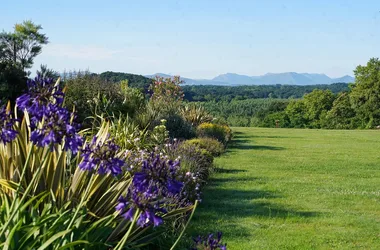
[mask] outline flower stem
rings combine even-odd
[[[122,249],[124,246],[127,240],[128,239],[131,232],[140,213],[139,214],[139,209],[137,209],[134,216],[133,221],[132,221],[130,226],[126,234],[122,239],[117,245],[115,248],[115,250]]]
[[[190,216],[190,217],[181,233],[176,241],[170,249],[170,250],[174,250],[176,246],[179,242],[191,221],[194,214],[197,206],[198,204],[198,200],[196,200],[194,206],[194,207]]]

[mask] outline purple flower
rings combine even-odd
[[[73,154],[76,154],[83,144],[83,138],[76,132],[79,128],[79,124],[74,123],[75,115],[62,107],[64,96],[64,94],[58,85],[55,84],[52,79],[44,78],[38,75],[34,80],[28,80],[27,83],[28,89],[27,93],[17,98],[16,103],[21,110],[29,112],[31,133],[30,139],[34,144],[40,147],[49,147],[52,152],[55,148],[55,144],[63,144],[66,151],[71,150]]]
[[[219,249],[220,250],[227,250],[227,244],[225,244],[221,243],[221,241],[222,233],[220,232],[217,233],[217,238],[215,239],[213,234],[209,234],[209,235],[205,237],[199,236],[195,238],[193,238],[193,240],[195,244],[194,250],[202,249],[215,250]]]
[[[125,219],[132,221],[135,213],[135,210],[132,206],[129,210],[122,215]]]
[[[172,161],[160,156],[160,154],[151,153],[142,163],[142,167],[140,172],[136,173],[133,178],[133,184],[139,191],[143,191],[148,189],[148,187],[157,191],[161,192],[165,195],[175,195],[179,194],[183,187],[183,183],[177,180],[177,172],[180,166],[179,161]]]
[[[4,144],[8,143],[15,139],[17,135],[17,131],[13,129],[14,124],[16,120],[11,117],[10,111],[6,110],[5,106],[1,106],[3,107],[0,107],[0,142],[2,142]]]
[[[71,150],[75,155],[78,151],[80,147],[81,149],[83,142],[82,137],[76,132],[80,125],[70,122],[76,117],[66,109],[54,104],[49,103],[44,109],[44,113],[42,116],[43,122],[38,122],[32,123],[31,129],[32,129],[31,137],[31,141],[36,145],[40,147],[48,146],[52,152],[55,144],[64,144],[64,148],[66,151]]]
[[[125,198],[121,197],[118,200],[119,204],[116,206],[116,210],[119,211],[120,211],[124,210],[127,206],[129,202]]]
[[[120,148],[114,142],[114,141],[109,139],[103,143],[104,142],[97,142],[97,137],[94,137],[91,143],[87,144],[82,150],[82,154],[83,160],[78,166],[83,170],[87,170],[88,171],[93,170],[97,170],[99,174],[103,174],[110,173],[115,176],[122,174],[122,169],[125,164],[124,160],[117,156],[117,152]]]
[[[147,223],[148,224],[149,221],[146,213],[144,212],[142,212],[139,217],[137,221],[137,225],[140,227],[144,227]]]
[[[174,180],[175,179],[170,179],[169,181],[168,179],[167,185],[168,191],[171,193],[177,194],[178,193],[181,191],[184,185],[182,182]]]
[[[64,94],[58,85],[56,86],[52,79],[41,77],[39,74],[34,80],[30,79],[27,82],[28,89],[27,93],[22,95],[16,99],[16,103],[18,107],[22,110],[27,110],[30,116],[40,121],[45,113],[45,108],[50,104],[55,104],[59,106],[63,103],[64,98]]]
[[[120,197],[116,210],[120,212],[124,218],[132,220],[132,216],[131,213],[139,210],[140,214],[137,220],[137,225],[141,227],[152,225],[155,227],[161,225],[163,221],[162,215],[167,213],[166,207],[172,208],[173,204],[178,207],[182,206],[178,201],[180,193],[184,185],[181,181],[177,180],[180,162],[168,160],[167,157],[163,156],[158,153],[152,153],[150,154],[142,153],[137,156],[138,160],[134,159],[128,159],[131,163],[136,164],[136,171],[133,176],[132,183],[128,189],[125,197]],[[135,163],[139,161],[139,165]]]

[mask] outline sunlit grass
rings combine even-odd
[[[211,179],[208,186],[204,191],[203,201],[197,210],[188,233],[192,235],[220,230],[224,233],[223,240],[228,243],[228,249],[351,249],[355,248],[372,249],[380,249],[380,131],[340,131],[318,130],[234,128],[235,138],[227,153],[215,161],[220,170]]]

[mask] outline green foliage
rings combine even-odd
[[[154,83],[150,85],[149,89],[151,93],[150,101],[152,105],[160,114],[165,115],[176,113],[178,113],[182,103],[183,98],[183,94],[182,90],[180,86],[183,82],[178,75],[173,78],[168,78],[156,77]]]
[[[225,149],[223,144],[217,140],[212,138],[195,138],[197,139],[193,139],[185,141],[184,144],[194,145],[199,148],[204,149],[211,153],[211,155],[215,157],[219,156],[223,153]]]
[[[285,111],[287,115],[289,118],[290,126],[296,128],[301,128],[306,127],[309,122],[306,113],[307,108],[303,100],[292,100],[288,105]]]
[[[24,70],[32,67],[34,58],[42,52],[42,45],[48,44],[48,39],[45,34],[39,33],[42,27],[33,23],[32,21],[28,20],[14,26],[14,30],[13,33],[8,33],[4,32],[0,33],[0,61],[5,60],[19,65]]]
[[[149,78],[145,77],[141,75],[137,75],[133,74],[116,72],[107,71],[100,74],[99,75],[100,78],[108,82],[116,83],[127,80],[128,81],[128,85],[133,88],[137,88],[141,90],[147,91],[149,87],[153,82],[153,80]]]
[[[202,123],[204,124],[200,124],[197,128],[197,133],[198,137],[206,137],[213,138],[219,141],[224,144],[228,143],[231,140],[232,136],[232,132],[230,128],[228,127],[229,126],[210,123]]]
[[[162,119],[166,121],[166,129],[168,130],[170,138],[174,138],[187,139],[195,137],[195,130],[191,123],[190,123],[191,118],[187,117],[189,120],[188,122],[184,116],[180,114],[183,113],[182,107],[183,93],[180,86],[182,82],[179,77],[167,78],[157,77],[153,84],[149,88],[151,95],[148,104],[139,119],[141,123],[148,123],[151,128],[160,124]],[[146,121],[150,119],[150,121],[146,122]]]
[[[301,98],[315,89],[326,90],[330,90],[335,94],[349,90],[349,84],[343,83],[336,83],[328,85],[309,85],[305,86],[289,85],[264,85],[242,86],[201,86],[193,85],[183,86],[185,100],[193,102],[207,102],[211,101],[220,102],[228,102],[240,100],[269,98],[282,99]]]
[[[53,70],[48,68],[47,65],[42,65],[41,63],[39,71],[38,69],[36,73],[36,74],[44,78],[50,78],[56,81],[57,81],[60,76],[59,73]]]
[[[231,126],[287,127],[294,128],[320,128],[341,129],[374,128],[380,125],[380,59],[373,58],[364,66],[358,66],[355,71],[356,82],[348,88],[348,84],[339,84],[311,86],[288,86],[289,88],[280,85],[272,86],[251,86],[229,87],[201,86],[185,86],[185,97],[190,100],[217,100],[201,103],[210,114],[220,117]],[[281,91],[292,90],[295,97],[300,97],[299,93],[306,93],[302,99],[285,100],[281,99],[248,99],[246,98],[271,97],[289,98],[289,95],[284,96]],[[198,95],[211,97],[207,98],[194,97]],[[248,91],[253,91],[251,96]],[[259,93],[265,95],[255,95]],[[274,89],[279,91],[275,93]]]
[[[332,107],[327,113],[326,120],[324,126],[325,128],[336,129],[348,129],[357,128],[357,125],[354,124],[354,119],[356,115],[354,110],[351,105],[350,99],[350,95],[347,93],[342,93],[335,99]]]
[[[97,232],[92,232],[100,229],[93,227],[87,230],[89,222],[85,220],[85,210],[81,210],[77,216],[76,226],[67,229],[66,226],[70,221],[74,213],[74,209],[66,209],[70,206],[69,202],[64,208],[58,209],[45,201],[49,195],[47,191],[34,197],[27,201],[20,203],[20,199],[16,198],[17,202],[21,205],[9,226],[13,230],[10,230],[7,239],[0,244],[1,249],[35,249],[40,246],[40,249],[54,249],[64,245],[60,242],[62,238],[66,240],[71,238],[71,246],[81,246],[87,249],[91,244],[85,236],[85,232],[88,231],[92,234]],[[12,198],[1,192],[0,222],[7,221],[14,210],[11,209]]]
[[[0,62],[0,100],[4,104],[7,100],[11,100],[14,104],[15,99],[19,96],[25,91],[26,87],[26,75],[22,68],[16,64],[11,63],[7,62]]]
[[[182,116],[188,123],[192,123],[190,124],[195,127],[202,123],[207,122],[211,122],[214,118],[207,112],[203,106],[194,104],[195,103],[188,103],[183,106],[180,110]]]
[[[368,61],[366,66],[359,65],[354,72],[356,80],[351,93],[350,98],[352,105],[356,112],[357,119],[361,121],[359,125],[360,128],[372,128],[380,125],[380,60],[377,58],[373,58]]]
[[[169,114],[166,116],[161,116],[159,120],[164,119],[167,121],[166,125],[166,129],[168,130],[170,138],[184,139],[188,139],[192,138],[196,136],[196,132],[193,126],[182,117],[181,115],[175,113],[173,114]]]
[[[164,144],[169,138],[169,133],[165,127],[166,121],[162,119],[161,124],[155,126],[152,130],[146,129],[140,129],[138,125],[129,117],[124,117],[122,116],[117,119],[111,120],[110,127],[110,133],[117,143],[120,146],[124,149],[131,150],[139,150],[141,149],[152,150],[155,146]]]
[[[279,127],[285,128],[290,127],[290,123],[289,118],[285,111],[281,111],[279,112],[269,113],[269,114],[264,117],[264,118],[259,124],[260,127],[270,127],[274,128],[278,126]]]
[[[169,148],[167,154],[172,157],[176,157],[180,156],[181,164],[181,169],[183,174],[188,173],[195,173],[197,178],[199,182],[205,183],[213,169],[213,162],[214,158],[210,152],[195,145],[187,143],[178,143],[173,145],[174,146]]]
[[[335,99],[335,97],[333,93],[329,90],[312,90],[314,91],[309,94],[305,95],[304,100],[306,107],[307,111],[307,118],[311,121],[312,121],[310,126],[314,128],[320,128],[321,126],[321,120],[325,119],[326,114],[331,108]]]
[[[278,116],[279,120],[283,120],[284,124],[286,124],[286,119],[289,118],[289,127],[300,128],[320,128],[325,125],[325,121],[327,113],[332,107],[335,97],[331,91],[327,90],[315,90],[309,94],[305,95],[302,100],[294,100],[289,103],[285,110],[286,118],[283,113]]]
[[[66,91],[65,105],[70,109],[76,108],[79,120],[83,122],[87,117],[95,117],[101,114],[107,117],[123,115],[126,116],[134,117],[139,109],[145,105],[145,100],[143,95],[139,90],[128,87],[125,83],[117,84],[106,82],[97,76],[86,74],[64,80],[65,85]],[[84,124],[88,127],[88,122]]]
[[[93,172],[83,171],[77,167],[82,160],[79,156],[67,154],[62,145],[56,145],[54,151],[50,151],[49,148],[38,148],[30,141],[29,120],[28,113],[25,113],[23,121],[16,124],[15,128],[19,133],[17,139],[6,145],[0,143],[0,193],[2,200],[2,206],[0,212],[0,240],[4,245],[4,249],[20,249],[21,245],[41,247],[58,248],[79,245],[84,249],[106,249],[114,247],[119,250],[123,245],[127,245],[134,249],[150,244],[160,235],[164,233],[161,229],[156,230],[151,226],[140,228],[135,227],[133,223],[122,219],[115,210],[119,197],[125,193],[131,182],[132,175],[127,171],[117,178],[109,174],[101,175]],[[163,219],[169,223],[183,219],[195,206],[189,206],[180,209],[173,206]],[[96,144],[106,141],[110,132],[108,123],[104,122],[96,135]],[[124,155],[125,151],[119,151],[118,156]]]
[[[226,101],[214,102],[215,101],[198,103],[196,104],[203,106],[208,113],[215,117],[218,117],[219,120],[223,120],[231,126],[257,126],[267,113],[271,112],[272,107],[277,105],[279,103],[284,103],[285,107],[289,100],[271,99],[249,99],[247,100],[234,100],[230,102]]]
[[[250,126],[265,127],[276,127],[277,125],[280,127],[288,127],[289,125],[289,121],[288,117],[285,112],[285,110],[289,102],[288,100],[278,100],[271,102],[267,107],[257,112],[253,118],[252,117]]]

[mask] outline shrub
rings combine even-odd
[[[87,139],[83,139],[83,131],[78,131],[78,125],[75,121],[75,115],[63,107],[64,94],[57,84],[45,79],[38,78],[28,83],[29,89],[27,93],[16,99],[17,108],[25,113],[23,119],[15,119],[18,114],[12,115],[10,105],[0,108],[0,194],[1,198],[0,217],[0,247],[19,249],[23,245],[35,244],[31,248],[48,247],[55,249],[80,245],[82,249],[123,249],[127,246],[133,249],[152,244],[154,240],[164,234],[159,225],[175,225],[179,228],[177,221],[187,221],[189,212],[195,209],[197,202],[193,203],[186,199],[185,193],[195,193],[196,189],[191,189],[183,176],[180,163],[177,159],[155,152],[142,152],[135,158],[129,157],[129,151],[116,144],[114,139],[110,137],[110,124],[104,121],[94,137]]]
[[[82,123],[87,118],[92,117],[94,118],[100,115],[106,118],[109,118],[115,115],[117,116],[121,115],[133,117],[145,104],[145,97],[139,90],[128,87],[128,83],[124,81],[120,83],[113,83],[107,82],[96,75],[84,74],[65,80],[64,86],[66,90],[65,105],[69,110],[76,109],[79,121]],[[89,126],[88,122],[84,125]]]
[[[26,87],[26,74],[21,67],[15,64],[7,62],[2,62],[0,59],[0,101],[4,102],[9,100],[13,103],[18,96],[25,91]],[[0,50],[1,52],[1,47]]]
[[[172,144],[167,144],[163,150],[166,153],[172,158],[176,157],[180,157],[181,165],[181,170],[180,170],[183,174],[188,173],[195,174],[199,178],[202,183],[206,182],[209,176],[213,169],[213,157],[210,152],[206,150],[193,145],[181,142],[177,142]]]
[[[162,120],[160,124],[154,127],[152,130],[146,129],[141,130],[137,124],[128,116],[123,118],[122,116],[117,119],[111,120],[110,123],[110,132],[113,137],[119,146],[120,145],[123,149],[132,150],[138,150],[142,149],[151,150],[157,145],[164,144],[169,138],[169,133],[166,129],[166,120]]]
[[[174,112],[178,112],[182,102],[183,98],[183,92],[180,86],[183,82],[178,75],[172,78],[168,78],[156,77],[154,82],[149,88],[151,94],[150,101],[157,110],[160,111],[160,114],[165,115],[170,114]]]
[[[197,133],[198,137],[208,137],[216,139],[224,144],[228,143],[232,138],[232,130],[228,127],[229,126],[210,123],[204,123],[200,125],[199,125],[197,129]]]
[[[204,149],[211,153],[214,157],[221,155],[224,151],[224,145],[219,141],[215,139],[206,137],[204,138],[198,138],[185,141],[184,144],[187,144],[194,145],[202,149]]]
[[[213,121],[213,117],[207,112],[203,106],[191,104],[187,104],[181,108],[180,111],[182,116],[187,122],[191,123],[191,125],[196,127],[202,123],[209,122]]]
[[[170,138],[187,139],[193,138],[196,136],[196,132],[192,125],[183,119],[183,117],[177,114],[172,114],[163,117],[159,120],[163,119],[167,120],[166,127],[169,132],[169,134]]]

